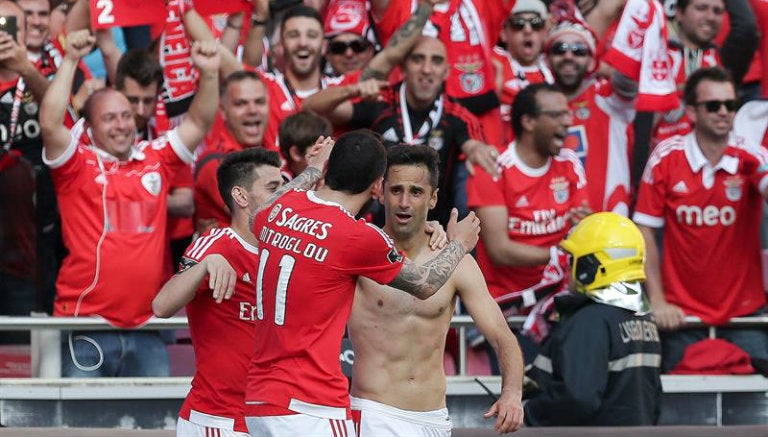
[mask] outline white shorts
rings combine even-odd
[[[354,426],[352,420],[343,420],[323,418],[302,414],[279,416],[249,416],[245,418],[251,437],[356,437]]]
[[[177,422],[176,431],[176,437],[249,437],[248,433],[239,432],[231,429],[226,429],[218,427],[214,427],[193,423],[183,418],[179,417]]]
[[[408,411],[389,406],[375,401],[357,398],[350,396],[352,410],[356,429],[359,437],[400,437],[404,436],[427,437],[451,437],[452,423],[447,408],[425,412]]]

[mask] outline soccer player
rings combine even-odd
[[[687,329],[678,331],[686,315],[697,316],[710,325],[721,325],[733,317],[764,313],[766,298],[762,283],[759,233],[763,200],[767,195],[768,178],[765,173],[768,154],[763,147],[748,144],[731,132],[736,106],[735,88],[727,71],[720,67],[698,69],[689,78],[684,91],[687,116],[694,122],[694,130],[689,135],[674,137],[659,144],[649,158],[642,178],[634,220],[639,226],[648,247],[646,270],[648,278],[646,284],[655,319],[662,330],[663,371],[669,371],[680,361],[687,345],[707,337],[707,329]],[[718,329],[718,335],[742,348],[753,358],[768,359],[768,332],[763,328]],[[664,231],[662,264],[654,233],[662,226]]]
[[[245,388],[242,382],[246,378],[255,334],[253,312],[255,301],[253,289],[259,263],[257,242],[249,227],[249,219],[260,208],[266,207],[270,198],[283,184],[278,153],[260,148],[250,148],[226,155],[217,171],[218,188],[232,215],[231,226],[224,228],[214,228],[190,245],[182,259],[180,272],[165,284],[153,301],[153,312],[159,317],[170,317],[186,305],[194,349],[196,370],[191,389],[181,409],[177,425],[177,437],[196,435],[248,436],[244,418],[244,402]],[[317,154],[322,147],[332,147],[332,140],[320,138],[309,151],[309,164],[321,170],[327,155]],[[310,187],[316,179],[304,182]]]
[[[354,217],[380,191],[386,164],[386,152],[379,138],[370,131],[354,131],[340,136],[330,155],[322,188],[316,191],[290,190],[272,206],[255,217],[253,229],[259,243],[260,261],[256,286],[256,327],[255,352],[249,369],[246,398],[246,419],[251,436],[313,435],[318,436],[353,435],[347,382],[342,373],[338,356],[344,330],[350,311],[358,277],[363,276],[405,291],[423,300],[431,296],[446,282],[458,264],[477,242],[480,221],[472,214],[456,224],[456,212],[448,224],[449,243],[446,248],[430,261],[417,263],[404,258],[381,230]]]
[[[501,433],[512,432],[522,425],[521,387],[523,366],[520,349],[498,306],[491,297],[477,263],[467,254],[445,285],[432,297],[424,302],[366,278],[359,279],[348,327],[355,352],[351,392],[351,403],[359,437],[450,435],[452,427],[445,400],[446,381],[443,371],[443,359],[446,335],[457,299],[461,300],[500,358],[502,373],[502,395],[485,416],[497,415],[495,430]],[[401,146],[389,148],[382,197],[386,217],[384,230],[394,241],[395,247],[415,262],[426,262],[434,258],[438,252],[430,248],[425,228],[427,212],[437,204],[438,153],[427,146]]]

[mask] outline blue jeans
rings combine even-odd
[[[708,338],[708,329],[682,329],[677,331],[660,331],[662,350],[662,373],[667,373],[679,363],[683,356],[686,348],[690,345],[704,339]],[[746,352],[751,358],[768,359],[768,330],[764,328],[717,328],[716,337],[731,342]],[[766,310],[761,310],[751,315],[763,315]]]
[[[84,331],[62,332],[62,342],[61,346],[62,360],[62,377],[127,377],[150,376],[169,376],[170,372],[169,358],[166,346],[158,331],[149,330],[133,331],[116,331]],[[73,361],[72,354],[77,359],[77,365]],[[70,338],[72,346],[70,350]]]

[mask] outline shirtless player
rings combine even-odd
[[[521,403],[523,363],[517,342],[496,304],[490,296],[483,277],[474,259],[467,254],[444,286],[429,299],[421,301],[406,293],[397,293],[366,278],[359,279],[351,317],[348,323],[349,332],[355,350],[351,394],[353,413],[359,437],[377,436],[449,436],[452,431],[445,400],[446,382],[443,367],[445,340],[457,297],[461,299],[478,326],[499,356],[502,376],[502,395],[484,416],[488,418],[496,416],[495,430],[501,433],[513,432],[522,426],[523,416]],[[394,241],[398,250],[415,262],[422,263],[438,254],[428,246],[428,236],[423,229],[428,211],[435,206],[437,199],[437,153],[427,146],[396,146],[389,149],[382,200],[386,218],[384,229]]]

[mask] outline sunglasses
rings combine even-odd
[[[515,17],[507,20],[508,25],[514,30],[519,31],[524,29],[526,24],[530,24],[532,30],[537,31],[544,29],[545,25],[545,20],[539,17],[535,17],[528,19],[520,17]]]
[[[344,54],[349,47],[354,53],[362,53],[370,47],[370,43],[362,39],[356,39],[349,41],[338,41],[330,42],[328,47],[329,51],[333,54],[339,55]]]
[[[728,112],[736,112],[738,104],[736,100],[732,99],[727,100],[712,100],[700,102],[695,103],[697,106],[702,105],[704,106],[707,112],[714,113],[719,112],[722,106],[724,106]]]
[[[553,55],[564,55],[570,51],[574,56],[579,57],[583,57],[587,56],[591,54],[589,47],[585,44],[581,43],[571,43],[559,42],[552,45],[549,50],[549,53]]]

